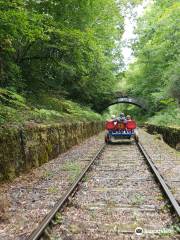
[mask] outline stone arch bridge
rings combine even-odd
[[[121,103],[125,103],[135,105],[142,109],[142,110],[147,111],[148,109],[148,107],[146,101],[139,98],[129,96],[117,93],[114,94],[114,99],[107,104],[107,105],[103,107],[102,111],[109,107],[109,106]]]

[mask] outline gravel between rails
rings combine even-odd
[[[72,183],[79,173],[85,167],[102,144],[104,140],[104,132],[103,133],[85,140],[82,144],[74,147],[65,153],[60,155],[59,157],[28,173],[16,178],[14,182],[2,184],[0,190],[1,206],[4,212],[2,216],[0,214],[0,240],[24,240],[38,225],[38,224],[50,210],[54,206],[55,202],[59,199]]]
[[[56,240],[103,240],[139,239],[135,233],[135,229],[140,226],[144,232],[140,239],[179,239],[180,235],[171,231],[173,226],[176,225],[174,215],[170,212],[168,204],[147,165],[143,157],[135,144],[125,143],[119,144],[108,145],[100,157],[96,162],[91,172],[87,173],[87,181],[81,184],[81,188],[77,193],[61,215],[61,224],[53,228],[52,237],[51,239]]]

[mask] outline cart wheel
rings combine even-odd
[[[137,144],[139,141],[139,137],[136,133],[134,136],[134,139]]]
[[[105,142],[107,145],[108,142],[108,138],[106,134],[105,136]]]
[[[108,141],[105,141],[106,144],[110,144],[112,142]]]
[[[110,144],[111,142],[109,136],[107,135],[109,134],[105,135],[105,142],[106,144]]]

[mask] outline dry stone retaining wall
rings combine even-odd
[[[180,128],[169,127],[163,126],[159,126],[151,124],[146,124],[145,126],[147,130],[148,133],[157,133],[162,135],[164,141],[171,146],[177,149],[178,150],[180,150]]]
[[[49,125],[29,124],[22,128],[0,128],[0,181],[7,179],[12,179],[16,176],[18,176],[21,172],[26,171],[34,167],[37,167],[50,160],[58,156],[59,154],[64,152],[73,146],[80,143],[85,139],[98,133],[103,130],[104,126],[104,122],[79,122],[75,123],[59,124]]]

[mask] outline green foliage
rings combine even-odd
[[[3,103],[7,104],[8,106],[12,106],[16,108],[18,107],[22,107],[22,108],[26,107],[25,102],[26,104],[25,98],[15,92],[0,88],[0,102]]]
[[[117,68],[114,63],[116,58],[120,58],[118,46],[115,41],[122,35],[123,29],[123,19],[120,13],[120,5],[114,0],[60,0],[52,0],[40,1],[32,0],[4,1],[0,0],[0,16],[1,20],[0,25],[0,87],[12,87],[20,92],[35,94],[39,93],[39,88],[42,91],[56,91],[78,102],[89,106],[96,110],[100,110],[98,105],[104,105],[109,99],[106,93],[113,91],[116,83],[116,78],[115,76]]]
[[[69,163],[65,163],[67,164],[63,165],[63,168],[59,170],[67,171],[68,173],[68,177],[70,182],[73,182],[77,177],[80,173],[81,171],[82,170],[80,165],[78,164],[80,163],[75,163],[71,162]]]
[[[102,117],[98,114],[94,112],[89,108],[80,106],[80,105],[69,100],[66,100],[62,98],[53,97],[46,94],[37,97],[29,98],[27,102],[26,99],[20,95],[12,91],[0,88],[0,125],[9,123],[10,124],[22,124],[27,121],[31,121],[39,123],[62,122],[67,120],[72,122],[73,121],[83,121],[102,120]]]
[[[180,102],[180,57],[175,64],[174,62],[174,65],[169,69],[167,73],[166,78],[171,79],[171,80],[168,85],[168,91],[170,95],[171,96],[178,100],[179,104]]]
[[[154,101],[152,93],[161,93],[162,97],[166,95],[166,91],[163,93],[164,88],[171,82],[171,76],[167,72],[169,73],[170,69],[173,69],[179,57],[180,37],[180,33],[177,28],[178,24],[178,20],[180,16],[180,3],[177,1],[169,1],[157,1],[140,21],[138,30],[137,31],[139,38],[139,40],[135,47],[135,51],[137,56],[137,65],[134,78],[139,74],[140,78],[137,78],[135,89],[137,88],[143,95],[149,95],[149,98]]]
[[[156,115],[148,119],[148,122],[159,126],[175,126],[179,127],[180,125],[180,114],[179,107],[175,105],[174,106],[170,105],[172,106],[169,106],[157,113],[156,114]]]
[[[31,13],[26,10],[23,0],[17,1],[0,1],[0,19],[1,17],[0,26],[0,49],[1,53],[0,60],[0,86],[14,86],[18,88],[23,88],[23,77],[21,73],[22,69],[20,63],[24,57],[26,57],[31,46],[35,41],[44,40],[48,38],[44,25],[48,17],[41,15],[37,13]]]
[[[136,31],[138,37],[136,42],[133,46],[136,59],[134,63],[129,68],[125,75],[126,82],[127,86],[126,87],[129,94],[147,100],[149,107],[148,111],[151,116],[157,112],[161,111],[157,116],[157,118],[164,118],[164,125],[166,121],[170,121],[171,115],[170,109],[172,108],[172,115],[174,110],[171,104],[173,102],[180,101],[180,65],[179,61],[180,57],[180,31],[178,21],[180,17],[180,2],[176,0],[158,0],[153,3],[145,13],[145,15],[139,20],[138,27]],[[179,108],[177,105],[177,112]],[[165,113],[167,110],[167,117]],[[176,119],[175,115],[173,119]]]

